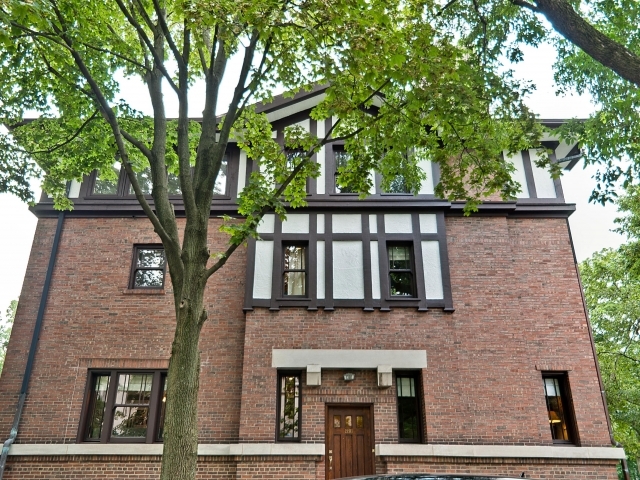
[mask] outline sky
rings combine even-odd
[[[612,205],[602,206],[587,203],[593,187],[595,168],[583,169],[579,163],[571,172],[566,172],[562,179],[565,201],[577,204],[577,209],[569,220],[578,261],[582,261],[603,248],[616,247],[624,241],[623,237],[611,231],[615,227],[616,207]],[[3,227],[0,236],[0,317],[3,318],[10,301],[19,297],[36,226],[37,220],[24,203],[9,194],[0,194],[0,223]],[[524,61],[515,68],[517,77],[532,80],[538,88],[527,100],[527,104],[543,119],[586,118],[593,109],[589,98],[575,95],[562,97],[555,96],[552,67],[555,56],[552,46],[544,45],[538,48],[524,47]],[[128,81],[122,81],[123,89],[134,108],[147,112],[151,109],[145,91],[141,91],[140,86]],[[166,90],[167,115],[174,115],[177,110],[177,100]],[[190,115],[200,116],[200,101],[195,95],[190,98]],[[228,66],[229,78],[239,68],[237,62]],[[226,87],[231,91],[230,85]]]

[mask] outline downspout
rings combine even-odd
[[[568,218],[566,220],[573,256],[579,286],[588,329],[589,336],[597,374],[598,381],[609,433],[611,444],[616,447],[623,448],[621,444],[614,439],[613,431],[608,409],[606,398],[606,393],[603,386],[602,378],[596,351],[595,343],[593,337],[589,314],[587,306],[577,260]],[[624,477],[624,480],[630,480],[630,475],[626,457],[620,460]]]
[[[65,214],[67,212],[61,211],[58,216],[58,220],[50,257],[43,288],[27,361],[25,369],[17,406],[10,434],[8,438],[4,443],[0,459],[0,480],[2,480],[9,451],[17,436],[21,416],[25,402],[40,334],[49,293],[52,275],[55,265]]]

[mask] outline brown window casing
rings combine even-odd
[[[277,380],[277,393],[276,442],[300,442],[301,438],[302,398],[302,375],[300,371],[278,371]]]
[[[554,444],[568,444],[579,445],[579,440],[574,411],[570,390],[568,376],[566,372],[543,372],[542,377],[550,431],[551,437]]]
[[[163,289],[164,287],[166,275],[166,256],[163,260],[162,266],[140,266],[138,263],[139,252],[146,250],[154,250],[158,251],[161,250],[164,254],[164,249],[162,245],[154,244],[138,244],[133,246],[133,253],[132,257],[128,288],[131,289]],[[141,285],[136,285],[136,280],[138,272],[153,271],[161,272],[162,276],[161,285],[153,285],[149,286]]]
[[[89,371],[77,441],[95,443],[153,443],[162,442],[162,433],[164,421],[164,408],[166,397],[166,370],[105,370],[101,369]],[[126,376],[133,376],[142,377],[151,382],[149,393],[149,401],[135,402],[128,402],[118,398],[118,382]],[[123,436],[114,435],[113,430],[118,414],[115,410],[119,408],[123,410],[130,408],[133,412],[128,418],[121,421],[120,426],[128,420],[134,421],[147,411],[146,420],[145,435]],[[95,388],[99,380],[105,388],[103,398],[99,398]],[[121,431],[127,428],[125,424]],[[92,417],[97,419],[92,422]]]
[[[397,372],[395,376],[397,417],[398,433],[398,441],[401,443],[422,443],[423,439],[423,427],[422,390],[421,373],[415,372]]]

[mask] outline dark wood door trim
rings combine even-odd
[[[374,474],[375,470],[374,439],[374,409],[372,404],[326,404],[325,409],[325,480],[330,480],[352,476]],[[339,427],[334,427],[334,416],[339,417]],[[362,427],[358,427],[358,416],[362,416]],[[347,426],[347,416],[350,416],[350,426]]]

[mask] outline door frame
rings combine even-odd
[[[329,412],[330,408],[352,408],[369,409],[371,440],[372,453],[371,458],[371,468],[374,475],[376,471],[375,450],[375,432],[374,409],[374,404],[366,402],[360,403],[350,403],[338,402],[336,403],[325,403],[325,430],[324,434],[325,438],[325,457],[324,461],[325,469],[325,479],[328,479],[328,459],[330,442],[328,441],[329,425],[329,419],[330,421]]]

